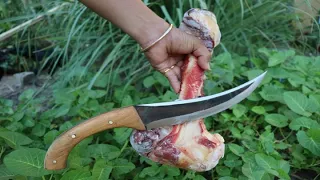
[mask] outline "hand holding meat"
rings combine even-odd
[[[199,66],[206,71],[210,69],[209,62],[211,58],[211,54],[202,41],[194,36],[186,33],[177,28],[173,28],[166,36],[148,50],[145,54],[152,66],[157,70],[164,74],[168,79],[175,92],[177,93],[180,91],[181,81],[181,68],[183,64],[183,61],[187,54],[191,54],[196,57],[197,57]],[[167,73],[166,70],[171,67],[174,67],[168,70]]]

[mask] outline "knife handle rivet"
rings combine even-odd
[[[109,120],[108,122],[110,125],[113,124],[113,121]]]
[[[53,160],[53,164],[56,164],[58,162],[55,160]]]
[[[77,137],[76,136],[75,134],[71,134],[73,135],[71,136],[73,139]]]

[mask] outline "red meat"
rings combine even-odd
[[[224,155],[225,146],[223,137],[217,133],[215,135],[208,132],[204,123],[203,118],[195,121],[168,127],[163,127],[145,131],[141,131],[135,130],[131,136],[130,141],[133,148],[141,155],[161,164],[166,164],[185,169],[194,170],[199,172],[203,171],[207,171],[215,167],[219,161]],[[184,31],[193,35],[201,39],[210,51],[219,44],[221,35],[214,14],[206,10],[192,9],[185,13],[183,20],[179,28]],[[199,97],[204,95],[203,90],[205,77],[203,69],[198,66],[196,56],[188,55],[184,61],[184,65],[181,69],[182,75],[182,79],[181,90],[179,94],[179,99],[190,99]]]

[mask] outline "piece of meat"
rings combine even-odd
[[[167,127],[163,127],[145,131],[134,130],[130,138],[130,142],[132,146],[139,154],[148,158],[155,162],[170,165],[181,168],[200,172],[209,170],[215,167],[219,161],[224,155],[225,146],[223,137],[217,133],[213,134],[209,133],[206,128],[203,119],[200,119],[195,121]],[[180,29],[201,39],[210,51],[219,44],[221,36],[216,20],[215,15],[209,11],[197,9],[191,9],[184,14],[183,21],[180,26]],[[204,95],[203,90],[205,77],[203,69],[200,68],[197,63],[197,58],[189,54],[184,61],[183,67],[181,68],[182,78],[181,90],[179,94],[179,99],[190,99],[199,97]]]

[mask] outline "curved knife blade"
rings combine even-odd
[[[223,92],[213,95],[201,97],[193,99],[184,100],[169,102],[147,104],[143,104],[134,106],[139,114],[147,129],[179,124],[203,118],[216,114],[229,108],[238,103],[250,95],[259,85],[262,81],[267,72],[265,72],[254,79],[239,86]]]

